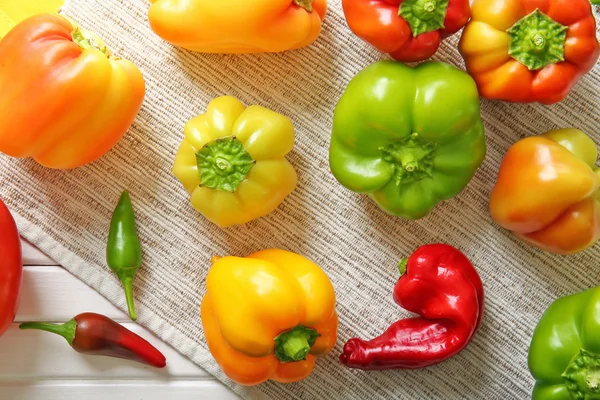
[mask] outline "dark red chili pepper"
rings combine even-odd
[[[419,314],[420,317],[403,319],[394,323],[380,336],[369,341],[352,338],[345,345],[339,360],[345,365],[352,368],[371,370],[394,369],[416,369],[439,363],[455,355],[467,346],[479,327],[484,312],[484,291],[479,275],[465,255],[451,246],[440,244],[421,246],[410,257],[400,262],[401,277],[394,288],[394,300],[402,307],[409,311]]]
[[[91,313],[83,313],[76,316],[71,320],[62,325],[37,322],[28,322],[20,325],[20,329],[38,329],[58,334],[64,337],[74,350],[84,354],[109,356],[136,361],[159,368],[165,367],[166,360],[163,354],[144,339],[109,318],[99,314]]]
[[[22,259],[20,237],[14,219],[5,204],[0,199],[0,336],[4,333],[14,320],[19,303],[22,280]]]

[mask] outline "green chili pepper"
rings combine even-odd
[[[134,213],[129,194],[126,190],[121,195],[112,217],[108,239],[106,256],[108,265],[121,281],[125,290],[129,313],[132,320],[136,320],[136,315],[133,297],[133,290],[132,286],[135,275],[141,264],[141,249],[139,240],[136,230]]]

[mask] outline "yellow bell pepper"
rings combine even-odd
[[[325,16],[327,7],[326,0],[241,0],[149,0],[153,3],[149,10],[149,22],[152,29],[157,35],[176,46],[199,52],[212,53],[240,53],[279,52],[303,47],[313,43],[320,34],[322,22]]]
[[[216,361],[227,376],[241,385],[255,385],[271,379],[284,384],[304,379],[312,372],[316,358],[326,355],[336,345],[338,320],[335,308],[335,294],[333,286],[325,273],[315,264],[306,258],[292,252],[276,249],[270,249],[257,252],[244,258],[230,256],[221,258],[216,257],[206,279],[206,293],[202,301],[201,314],[203,327],[209,349]]]
[[[185,126],[183,139],[174,161],[173,172],[191,196],[192,205],[210,221],[222,227],[245,223],[271,213],[296,188],[297,176],[293,166],[284,158],[294,146],[294,130],[291,120],[285,116],[257,105],[246,108],[239,100],[230,96],[222,96],[211,101],[205,113],[190,120]]]
[[[63,4],[64,0],[0,0],[0,39],[6,35],[10,29],[20,22],[29,17],[37,14],[48,13],[56,13]]]

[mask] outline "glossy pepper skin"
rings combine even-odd
[[[350,82],[335,109],[329,156],[330,168],[336,179],[345,187],[355,192],[368,194],[385,212],[410,219],[423,218],[441,201],[458,195],[468,184],[485,157],[486,148],[484,129],[480,115],[479,98],[475,83],[467,74],[448,64],[437,62],[426,62],[414,68],[394,61],[380,61],[369,66],[357,74]]]
[[[589,0],[474,0],[472,6],[472,20],[466,27],[460,40],[459,49],[465,60],[467,70],[474,78],[483,97],[511,102],[536,102],[551,104],[562,101],[581,77],[593,68],[600,54],[600,47],[596,37],[596,23]]]
[[[537,247],[550,252],[560,254],[570,254],[579,252],[595,244],[600,237],[600,170],[594,166],[598,155],[596,144],[583,132],[576,129],[563,129],[536,136],[528,137],[517,142],[507,152],[501,164],[497,180],[491,194],[490,203],[491,214],[495,222],[504,228],[514,232],[516,236]]]
[[[106,316],[94,313],[83,313],[76,316],[71,320],[62,325],[39,322],[27,322],[20,325],[20,330],[31,329],[43,330],[54,333],[64,337],[74,350],[82,354],[95,355],[101,355],[131,360],[155,367],[162,368],[166,366],[166,360],[163,354],[143,338],[122,326]]]
[[[221,258],[215,257],[206,280],[206,291],[201,308],[202,322],[209,349],[225,374],[237,383],[248,386],[260,384],[270,379],[282,383],[296,382],[305,378],[312,372],[316,359],[327,354],[336,344],[338,319],[335,309],[335,295],[333,286],[325,273],[315,264],[306,258],[292,252],[276,249],[269,249],[254,253],[244,258],[230,256]]]
[[[544,313],[535,329],[529,350],[528,359],[529,369],[536,381],[532,396],[532,400],[553,400],[598,399],[600,395],[598,372],[600,365],[600,299],[600,286],[586,291],[560,298],[550,305]]]
[[[132,320],[136,320],[137,317],[135,309],[133,294],[133,281],[142,261],[142,256],[141,247],[136,228],[134,211],[128,191],[123,191],[111,218],[110,228],[107,242],[106,255],[107,264],[122,282],[125,291],[129,313]]]
[[[245,0],[225,0],[221,1],[203,0],[150,0],[152,4],[149,10],[149,20],[151,28],[158,36],[176,46],[203,53],[250,53],[279,52],[301,48],[312,44],[320,34],[322,21],[325,17],[327,5],[325,0],[254,0],[250,3]]]
[[[296,187],[297,177],[295,170],[285,157],[294,147],[294,130],[291,120],[285,116],[257,105],[246,107],[238,100],[230,96],[222,96],[211,101],[205,113],[194,118],[187,123],[184,130],[184,138],[176,155],[172,170],[191,197],[191,204],[210,221],[222,227],[245,223],[268,214],[277,208],[280,204]]]
[[[134,64],[118,57],[112,56],[100,38],[58,15],[42,14],[27,19],[15,26],[0,42],[0,122],[0,152],[19,158],[32,157],[47,168],[70,169],[90,163],[108,152],[123,136],[135,119],[144,98],[145,86],[142,75]]]
[[[400,264],[401,277],[394,288],[394,300],[403,308],[420,316],[400,320],[391,325],[382,335],[369,341],[355,338],[348,341],[344,346],[340,360],[346,367],[368,370],[401,369],[415,369],[430,366],[451,358],[465,348],[478,330],[484,311],[484,290],[478,273],[464,254],[449,245],[433,244],[420,247],[407,259],[402,260]]]
[[[10,212],[2,200],[0,198],[0,336],[5,332],[14,320],[16,315],[20,300],[20,293],[22,282],[22,258],[20,238],[16,224]]]
[[[355,34],[381,51],[388,53],[396,60],[404,62],[413,62],[425,60],[434,55],[443,39],[454,34],[464,27],[470,17],[470,7],[469,0],[343,0],[342,5],[349,26]]]

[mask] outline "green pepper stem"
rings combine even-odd
[[[564,61],[565,45],[568,27],[562,25],[543,13],[538,8],[536,10],[515,23],[512,27],[507,30],[510,39],[509,52],[510,56],[524,65],[530,70],[538,70],[555,63]]]
[[[398,268],[401,276],[403,276],[406,272],[407,268],[408,258],[404,258],[402,259],[401,259],[398,265]]]
[[[111,57],[111,53],[107,46],[104,45],[95,40],[94,35],[78,27],[76,27],[71,34],[73,41],[83,50],[95,49],[100,51],[108,57]]]
[[[294,360],[304,360],[310,349],[306,335],[297,335],[289,338],[282,346],[283,350],[286,355]]]
[[[27,322],[20,324],[19,329],[22,330],[27,330],[31,329],[36,330],[41,330],[57,334],[65,338],[68,343],[72,346],[75,337],[77,322],[73,319],[63,324],[54,324],[42,322]]]
[[[137,318],[137,315],[135,309],[134,299],[133,294],[133,278],[125,278],[122,282],[125,292],[128,310],[130,317],[134,322]]]
[[[563,380],[573,399],[588,399],[597,398],[596,396],[600,390],[600,355],[584,349],[581,349],[572,359],[562,375]]]
[[[299,325],[298,326],[279,335],[275,339],[275,356],[282,362],[292,362],[304,360],[317,339],[320,335],[316,330]]]
[[[382,154],[382,159],[394,167],[394,178],[396,185],[409,184],[431,176],[433,168],[433,161],[436,145],[423,140],[418,133],[413,133],[401,141],[392,143],[388,145],[379,148]]]
[[[221,137],[209,142],[205,145],[196,153],[196,157],[201,187],[223,191],[231,192],[235,192],[240,184],[244,181],[256,162],[252,158],[240,141],[233,136],[228,137]]]
[[[449,0],[404,0],[400,6],[398,13],[409,25],[414,37],[424,33],[435,31],[444,28],[444,24],[449,4]]]

